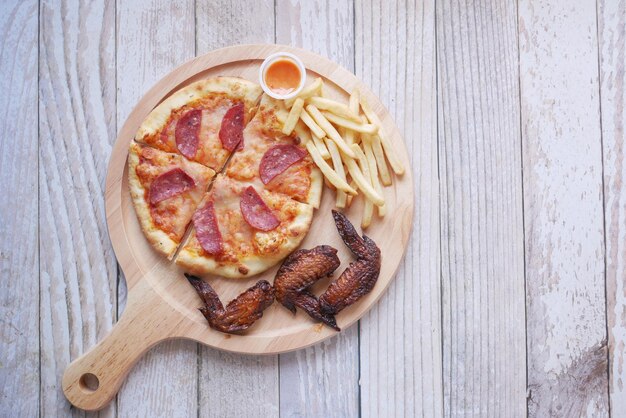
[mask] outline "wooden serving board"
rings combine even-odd
[[[143,235],[136,217],[128,188],[127,169],[128,147],[142,121],[158,103],[180,88],[200,79],[221,75],[238,76],[257,82],[259,66],[266,56],[279,51],[291,52],[300,57],[307,68],[308,83],[321,74],[325,79],[326,95],[348,102],[348,92],[358,87],[382,120],[384,129],[391,138],[398,154],[407,170],[401,178],[394,178],[393,186],[384,189],[388,214],[383,218],[375,218],[366,232],[382,249],[382,267],[378,281],[372,292],[337,316],[338,325],[343,329],[348,328],[367,312],[383,293],[393,278],[405,251],[411,230],[414,202],[414,191],[408,157],[404,142],[388,112],[371,91],[351,73],[328,59],[304,50],[279,45],[240,45],[217,50],[187,62],[160,80],[139,102],[122,128],[113,149],[107,177],[105,202],[109,233],[117,258],[127,280],[128,298],[126,307],[119,321],[104,340],[68,366],[63,377],[62,385],[66,397],[76,407],[87,410],[99,410],[114,397],[130,369],[145,352],[159,342],[174,338],[187,338],[222,350],[252,354],[274,354],[302,348],[319,342],[336,334],[332,329],[313,322],[308,316],[300,311],[294,316],[277,302],[264,312],[264,316],[243,335],[228,335],[212,330],[197,308],[201,306],[200,298],[184,277],[182,269],[153,250]],[[311,228],[300,248],[309,248],[326,243],[336,248],[342,264],[333,277],[341,273],[353,259],[337,233],[330,211],[334,207],[335,193],[326,188],[319,210],[315,214]],[[212,276],[206,278],[226,303],[261,278],[272,282],[278,266],[262,274],[245,280],[235,280]],[[360,226],[363,197],[358,197],[346,213],[356,226]],[[329,279],[315,285],[314,291],[319,291],[327,286]]]

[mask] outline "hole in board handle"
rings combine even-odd
[[[99,385],[99,381],[98,377],[91,373],[85,373],[80,377],[79,382],[79,386],[84,392],[89,393],[93,393],[98,389]]]

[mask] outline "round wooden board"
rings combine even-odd
[[[300,311],[294,316],[277,302],[264,312],[264,316],[243,335],[227,335],[210,329],[197,308],[201,305],[200,299],[184,277],[182,269],[153,250],[140,229],[131,200],[127,180],[127,165],[128,147],[140,124],[155,106],[178,89],[200,79],[221,75],[238,76],[258,83],[258,69],[263,59],[274,52],[287,51],[299,56],[307,67],[308,83],[318,76],[325,78],[325,94],[347,103],[349,92],[358,87],[382,121],[384,130],[391,139],[407,172],[401,177],[394,177],[392,186],[384,189],[388,214],[383,218],[375,217],[366,232],[382,249],[382,266],[378,282],[371,293],[337,315],[338,325],[345,330],[365,314],[381,296],[393,279],[407,246],[412,224],[414,201],[414,188],[405,144],[391,117],[375,95],[351,73],[328,59],[304,50],[278,45],[240,45],[217,50],[197,58],[179,67],[159,81],[139,102],[120,131],[111,156],[106,187],[106,210],[109,233],[116,255],[125,275],[129,292],[127,306],[120,320],[109,336],[86,354],[68,366],[63,381],[64,392],[71,402],[84,409],[97,409],[103,406],[116,392],[129,369],[143,353],[158,342],[172,338],[187,338],[227,351],[254,354],[275,354],[306,347],[338,334],[334,330],[316,323]],[[330,212],[334,205],[335,196],[333,190],[325,189],[319,210],[315,214],[311,228],[300,248],[309,248],[325,243],[337,248],[342,263],[334,278],[354,259],[339,237]],[[241,281],[212,276],[206,277],[225,303],[260,279],[272,282],[278,266],[262,274]],[[346,213],[359,230],[363,199],[360,195]],[[95,393],[86,388],[81,379],[85,373],[94,373],[101,383]],[[319,291],[327,286],[329,279],[317,284],[313,291]]]

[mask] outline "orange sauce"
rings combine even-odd
[[[280,95],[285,95],[290,93],[297,89],[300,83],[302,75],[299,68],[292,60],[286,59],[279,59],[269,65],[265,72],[264,79],[265,83],[271,90]]]

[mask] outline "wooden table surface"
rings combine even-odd
[[[397,277],[384,297],[358,324],[325,343],[294,353],[262,357],[227,354],[186,341],[172,341],[156,347],[134,368],[115,400],[98,414],[109,417],[248,417],[525,416],[626,416],[626,186],[625,125],[626,0],[410,1],[359,0],[353,1],[135,0],[100,1],[4,0],[0,6],[0,131],[0,266],[0,416],[84,416],[65,401],[60,384],[64,367],[104,336],[124,309],[126,289],[110,245],[105,222],[103,189],[109,156],[117,132],[135,103],[160,77],[188,59],[220,47],[241,43],[278,43],[298,46],[323,54],[352,71],[376,92],[395,118],[406,139],[416,185],[416,213],[411,242]]]

